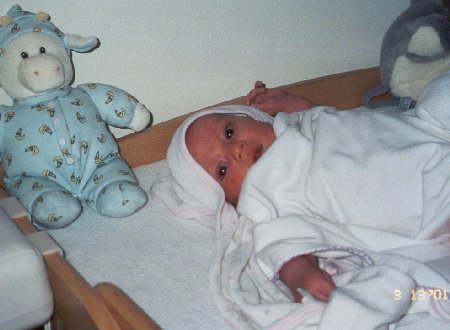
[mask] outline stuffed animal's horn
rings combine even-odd
[[[12,21],[12,17],[8,15],[6,16],[1,16],[0,19],[0,26],[4,27],[9,25]]]
[[[41,11],[42,12],[38,12],[35,16],[35,19],[39,21],[46,22],[44,21],[48,21],[50,20],[50,16],[46,13]]]

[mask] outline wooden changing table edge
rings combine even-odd
[[[93,287],[59,254],[52,254],[44,257],[48,270],[55,301],[55,311],[51,324],[53,330],[66,329],[99,329],[109,330],[118,329],[159,329],[158,325],[130,298],[118,287],[110,283],[100,283]],[[339,109],[346,109],[360,106],[362,97],[366,91],[379,83],[379,67],[374,67],[321,77],[280,87],[291,93],[301,95],[318,104],[334,106]],[[149,127],[142,132],[132,134],[118,139],[120,153],[132,168],[165,159],[166,152],[172,136],[176,129],[190,113]],[[15,219],[17,224],[26,235],[37,230],[26,219]],[[244,104],[246,97],[241,97],[215,105],[238,104]],[[0,194],[0,198],[7,197],[3,190]],[[1,183],[4,188],[3,176],[0,175]]]
[[[316,78],[278,87],[293,94],[301,95],[318,104],[334,106],[338,109],[347,109],[359,107],[363,96],[369,89],[380,83],[379,70],[378,66],[372,68],[362,69]],[[155,162],[160,160],[165,159],[167,149],[173,134],[180,124],[193,113],[189,113],[152,126],[142,132],[128,135],[119,139],[119,146],[121,155],[125,159],[131,167],[135,167]],[[207,107],[208,108],[222,105],[235,104],[245,104],[245,96]]]

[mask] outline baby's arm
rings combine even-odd
[[[279,271],[279,276],[281,280],[291,291],[294,297],[295,302],[301,302],[303,297],[296,289],[301,288],[306,290],[319,299],[325,302],[328,302],[330,294],[336,287],[330,275],[323,270],[319,268],[317,256],[309,255],[301,255],[291,259],[283,265]]]
[[[267,89],[264,83],[259,81],[255,82],[254,89],[250,91],[246,97],[246,105],[255,107],[274,116],[279,112],[288,112],[286,113],[298,112],[318,106],[316,104],[298,95],[293,95],[279,89]]]

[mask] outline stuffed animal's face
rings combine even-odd
[[[69,53],[60,40],[43,33],[30,32],[21,35],[10,42],[0,58],[0,85],[12,99],[18,100],[46,93],[69,85],[73,78],[73,69]]]

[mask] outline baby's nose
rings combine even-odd
[[[232,144],[231,149],[232,156],[238,161],[242,161],[244,159],[247,147],[247,145],[245,141],[236,141],[236,142]]]

